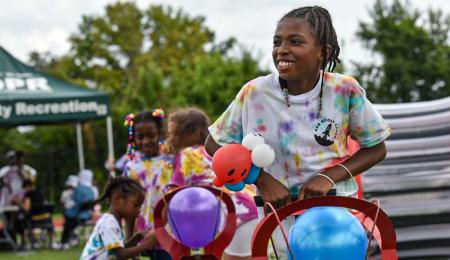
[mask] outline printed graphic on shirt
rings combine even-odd
[[[315,127],[314,130],[314,136],[317,143],[323,146],[329,146],[333,144],[336,138],[338,130],[338,126],[334,119],[327,118],[323,118],[318,122],[317,122]]]

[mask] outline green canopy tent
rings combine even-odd
[[[108,97],[106,93],[74,85],[55,78],[38,71],[22,63],[0,46],[0,127],[7,127],[24,125],[47,124],[67,122],[76,122],[77,144],[80,170],[85,168],[81,126],[81,122],[95,119],[106,118],[107,126],[108,148],[108,158],[114,158],[112,133],[112,122],[110,114],[110,106]]]

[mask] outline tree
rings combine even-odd
[[[151,6],[144,10],[139,9],[133,2],[119,2],[106,6],[104,15],[96,16],[83,16],[77,32],[70,36],[71,51],[60,57],[56,57],[49,53],[32,53],[29,63],[38,69],[54,76],[76,84],[109,92],[112,105],[115,147],[117,155],[124,154],[127,140],[127,130],[123,125],[123,119],[126,114],[150,108],[161,107],[167,110],[181,106],[196,106],[204,110],[214,119],[222,113],[244,83],[257,76],[267,73],[258,67],[257,59],[253,57],[233,39],[228,39],[222,42],[216,42],[213,31],[205,26],[203,17],[191,17],[180,10],[175,10],[171,7]],[[70,125],[40,126],[28,133],[21,133],[13,129],[0,131],[0,133],[11,137],[0,142],[0,152],[13,148],[26,150],[29,163],[43,173],[39,181],[41,186],[57,195],[66,176],[74,173],[77,169],[74,126]],[[104,120],[86,122],[83,126],[86,166],[94,170],[97,180],[102,184],[107,175],[104,167],[107,151]],[[58,185],[56,190],[47,186],[49,172],[53,173],[53,182]]]
[[[450,49],[449,40],[450,16],[445,16],[440,10],[434,11],[430,9],[426,16],[418,11],[412,9],[410,3],[406,2],[402,4],[399,0],[395,0],[389,7],[383,0],[377,0],[371,12],[372,23],[361,22],[357,34],[367,47],[382,58],[381,64],[371,63],[367,65],[356,63],[357,77],[366,88],[369,98],[376,102],[408,102],[437,99],[450,95]]]
[[[257,67],[257,61],[250,56],[249,52],[243,51],[240,57],[235,58],[231,57],[223,57],[220,51],[213,51],[207,56],[198,57],[191,62],[188,67],[181,69],[177,69],[173,71],[173,80],[172,84],[177,87],[169,90],[170,102],[176,106],[185,106],[194,105],[202,108],[214,119],[221,115],[224,110],[234,98],[244,83],[253,78],[248,78],[248,74],[255,76],[261,74]]]

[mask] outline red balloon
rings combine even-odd
[[[226,184],[235,184],[241,182],[248,174],[250,170],[252,161],[251,160],[251,152],[245,147],[240,144],[229,144],[224,146],[217,150],[213,157],[212,162],[212,167],[217,177],[213,181],[214,186],[220,187]]]

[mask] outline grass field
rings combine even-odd
[[[67,250],[38,250],[34,251],[12,252],[0,252],[0,259],[11,260],[26,260],[24,259],[31,260],[58,260],[62,259],[66,260],[73,259],[79,259],[82,250],[82,246],[77,247]]]
[[[24,259],[35,260],[55,260],[64,259],[70,260],[75,259],[79,259],[84,246],[84,244],[67,250],[57,250],[47,249],[24,251],[19,251],[15,252],[11,251],[0,251],[0,260],[13,260]],[[60,237],[62,229],[63,218],[61,214],[56,214],[52,216],[55,228],[56,234],[56,241],[60,241]]]

